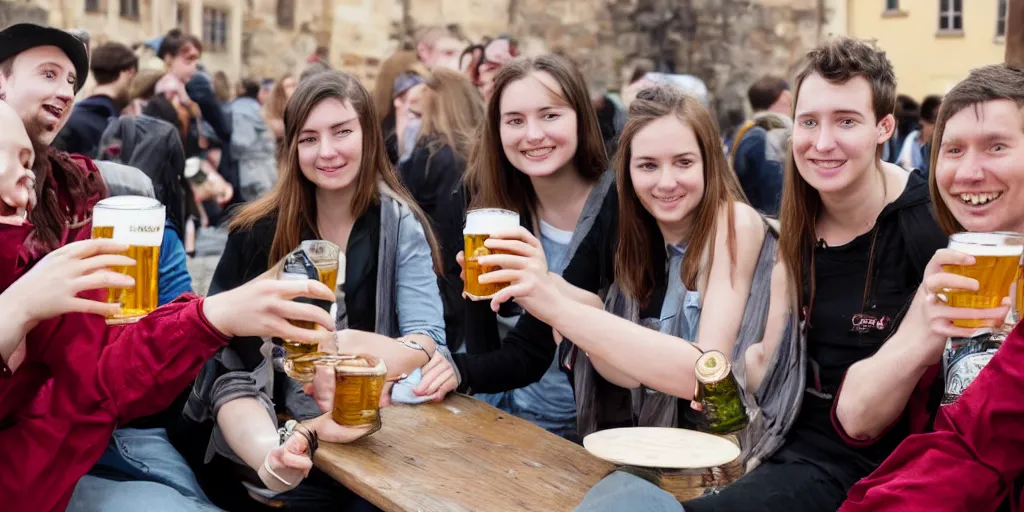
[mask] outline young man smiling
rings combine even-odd
[[[852,488],[842,511],[869,511],[994,510],[1010,502],[1014,511],[1022,510],[1020,497],[1024,463],[1024,371],[1024,326],[1018,324],[983,370],[953,404],[941,406],[933,424],[934,432],[907,438],[877,470]],[[939,149],[931,154],[934,167],[931,188],[938,219],[945,231],[1001,231],[1024,232],[1024,210],[1020,206],[1024,196],[1024,72],[1003,66],[989,66],[975,70],[944,97],[935,128]],[[912,374],[924,364],[934,364],[946,337],[937,335],[926,341],[919,329],[916,340],[926,361],[904,360],[904,372]]]

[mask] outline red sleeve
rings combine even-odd
[[[203,299],[187,294],[158,309],[137,323],[110,330],[111,339],[99,357],[98,383],[112,401],[120,423],[159,412],[166,408],[196,376],[204,363],[226,344],[227,339],[211,325],[202,313]]]
[[[935,432],[910,437],[871,475],[852,488],[842,511],[994,510],[1005,500],[1015,480],[1024,470],[1024,404],[1024,323],[1019,323],[991,361],[954,404],[941,407],[935,422]]]

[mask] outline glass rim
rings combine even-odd
[[[147,196],[127,195],[113,196],[102,199],[95,204],[94,209],[102,209],[126,211],[144,211],[161,209],[166,207],[159,200]]]
[[[383,359],[378,357],[366,354],[335,354],[328,363],[332,366],[337,374],[344,373],[345,375],[358,376],[386,376],[388,372],[387,366]],[[365,367],[351,366],[346,364],[356,360],[364,360],[369,363],[373,363],[373,366]]]
[[[954,233],[949,236],[949,241],[961,244],[996,247],[1001,246],[1007,246],[1024,245],[1024,233],[1012,232],[975,232],[965,231]],[[1020,243],[1005,243],[1011,239],[1016,239]]]
[[[519,213],[508,209],[500,208],[486,207],[488,208],[478,208],[467,210],[467,216],[475,214],[492,213],[509,216],[513,215],[519,218]]]

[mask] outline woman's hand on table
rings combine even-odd
[[[422,375],[420,382],[414,389],[416,396],[427,397],[429,401],[439,402],[443,400],[447,394],[455,390],[458,386],[458,380],[455,370],[449,361],[439,350],[435,351],[429,362],[421,369]]]

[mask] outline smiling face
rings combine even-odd
[[[679,243],[692,223],[692,216],[703,198],[705,185],[703,161],[696,134],[692,128],[675,115],[668,115],[655,120],[636,132],[630,147],[629,173],[635,193],[643,206],[655,219],[667,242]]]
[[[303,176],[319,188],[326,191],[336,191],[345,189],[356,181],[361,165],[363,134],[357,113],[349,100],[342,101],[332,97],[321,101],[310,112],[298,135],[298,163]]]
[[[1011,100],[995,100],[964,108],[949,118],[943,131],[935,171],[935,178],[942,201],[965,229],[978,232],[995,231],[1024,231],[1024,210],[1020,207],[1024,198],[1024,129],[1021,108]]]
[[[840,193],[860,180],[876,163],[877,146],[890,138],[895,122],[890,114],[877,122],[873,110],[871,82],[862,76],[856,76],[843,83],[831,83],[815,72],[801,82],[795,112],[795,124],[792,137],[793,154],[799,174],[810,186],[822,193]]]
[[[563,169],[571,166],[578,144],[576,113],[563,97],[563,92],[557,81],[547,72],[534,71],[523,78],[509,84],[502,93],[500,100],[500,137],[505,156],[516,169],[531,177],[541,177],[550,176]]]
[[[42,46],[29,49],[17,55],[14,59],[10,76],[0,76],[0,91],[5,97],[5,101],[18,113],[33,144],[37,146],[49,146],[66,123],[72,109],[74,99],[76,78],[75,69],[71,61],[63,51],[54,46]]]

